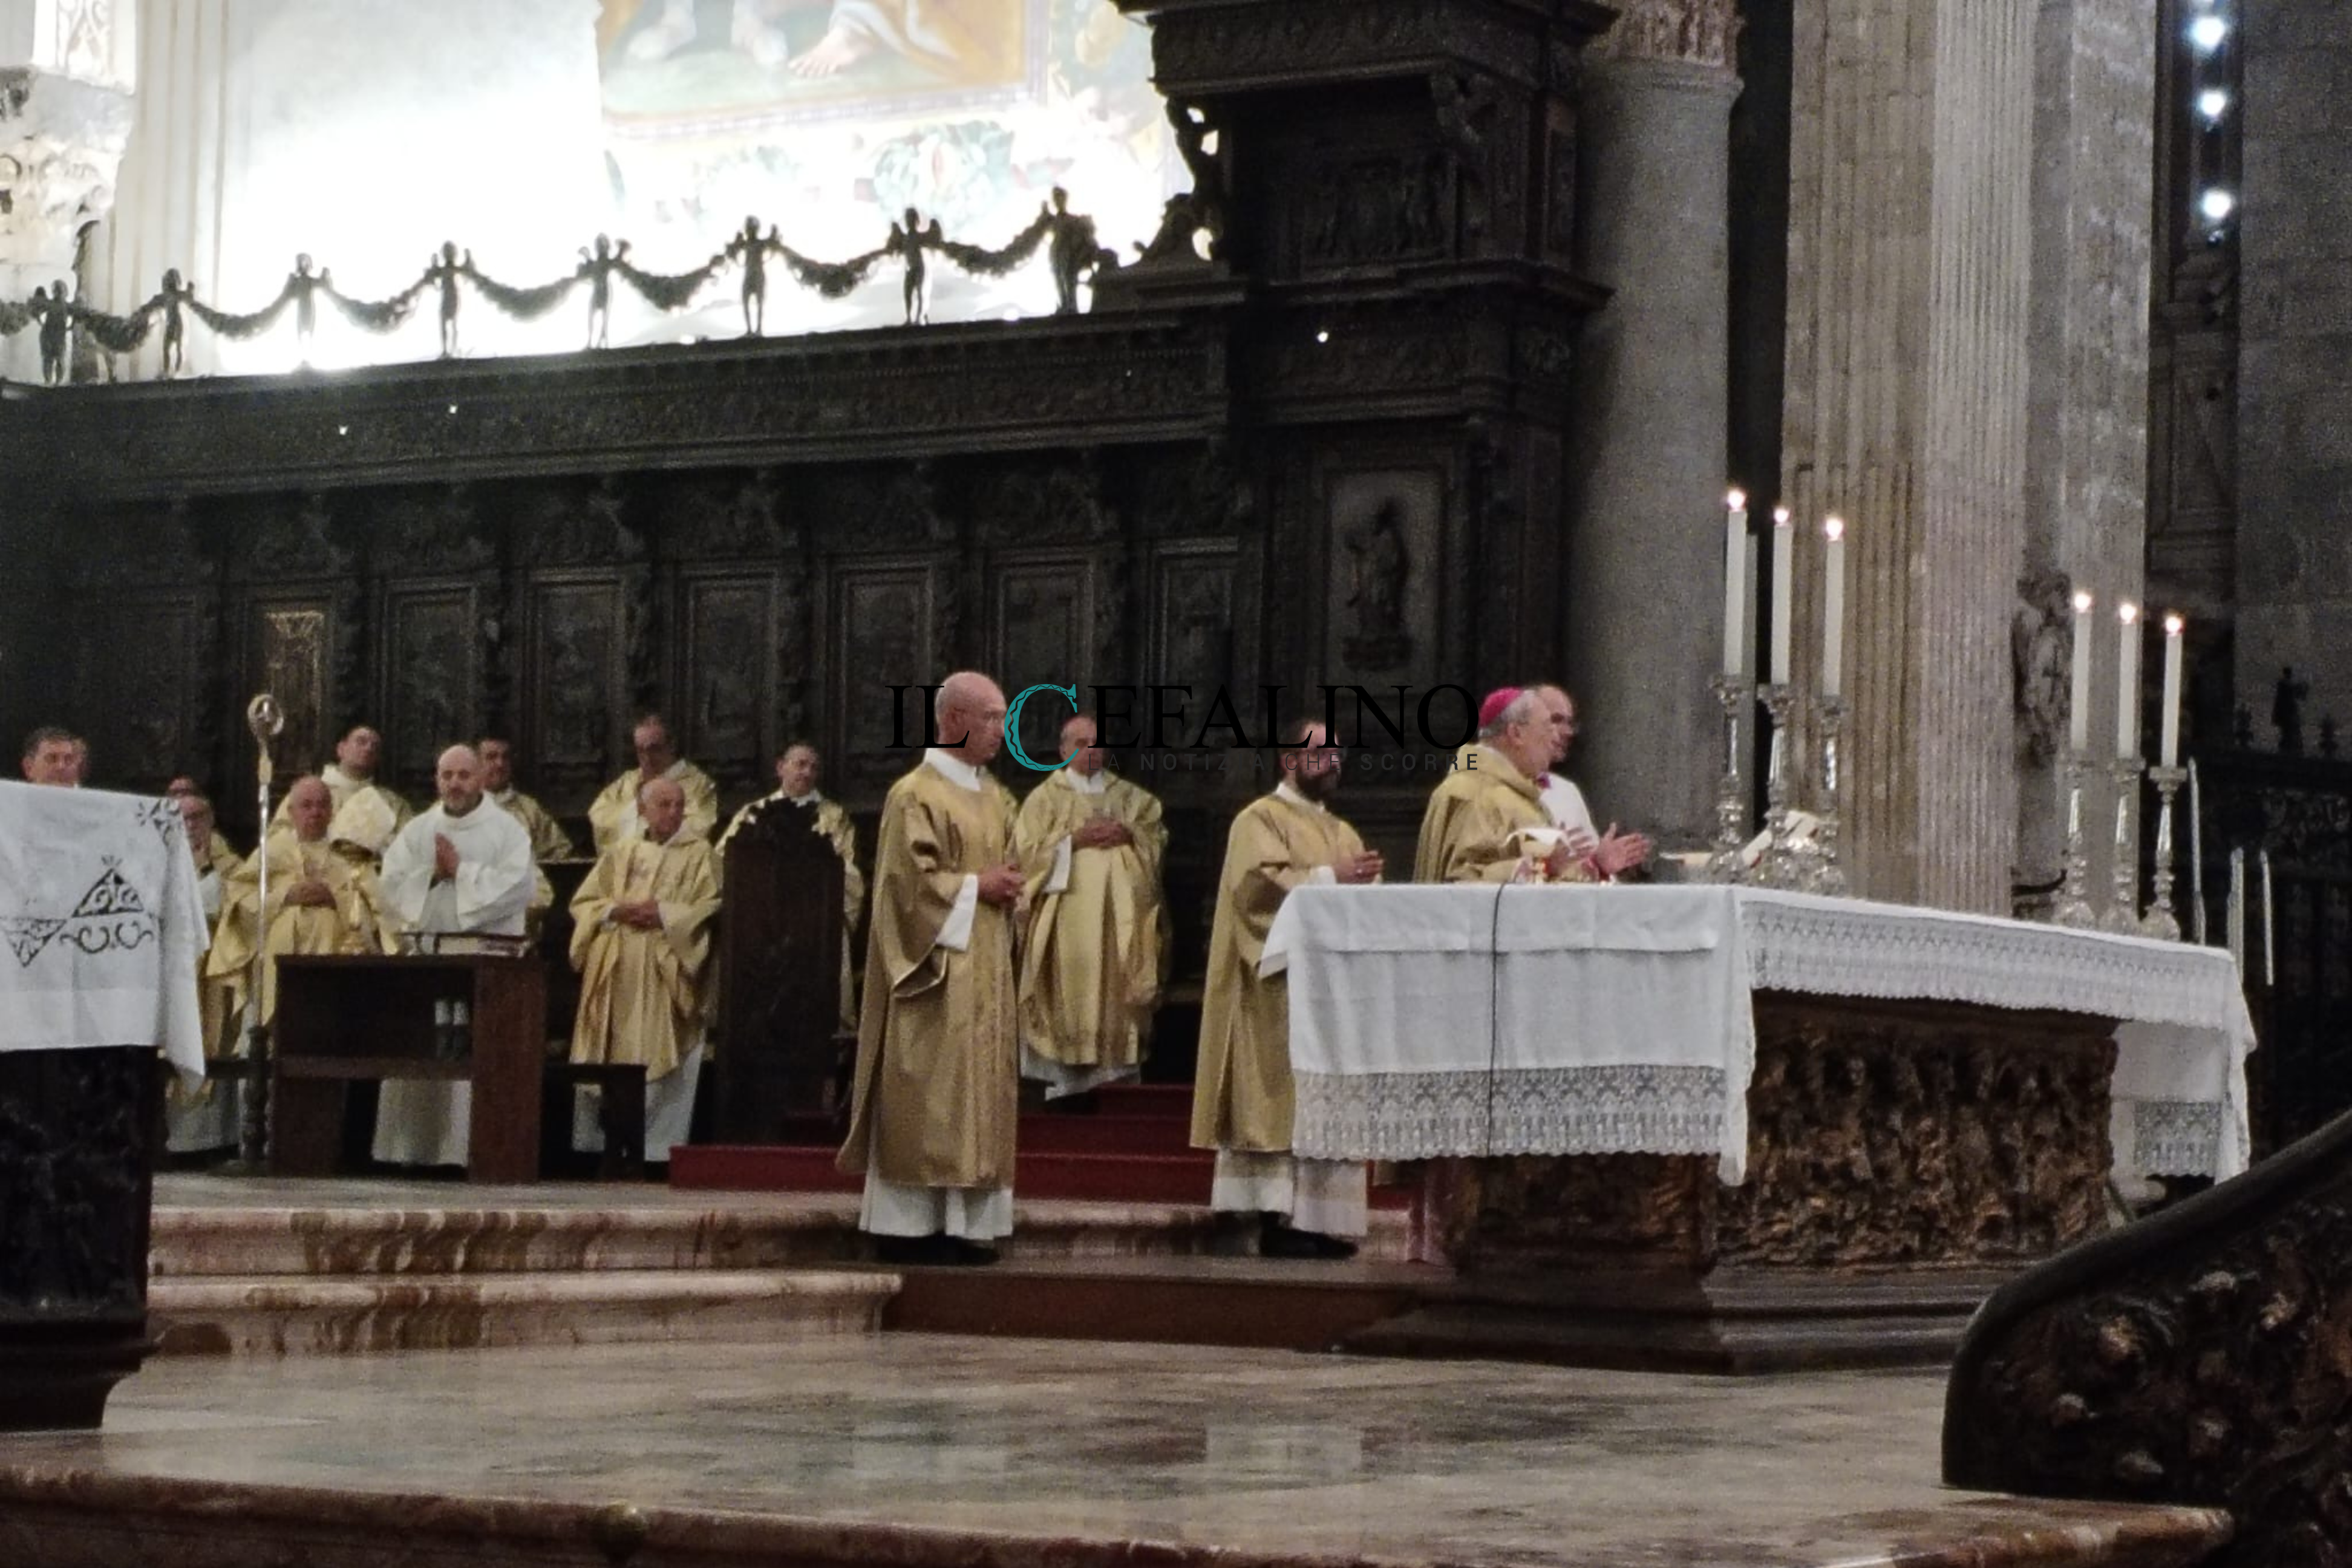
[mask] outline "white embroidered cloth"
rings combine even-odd
[[[184,1078],[200,1079],[205,1070],[196,986],[197,961],[209,944],[193,863],[175,803],[111,793],[0,782],[0,1050],[158,1045]]]
[[[1714,1153],[1726,1183],[1745,1179],[1748,1089],[1754,1061],[1753,991],[1768,990],[2063,1011],[2118,1020],[2112,1125],[2117,1169],[2139,1174],[2235,1175],[2248,1161],[2243,1058],[2254,1043],[2234,963],[2225,951],[1899,906],[1724,887],[1386,887],[1298,889],[1286,901],[1270,932],[1261,973],[1288,969],[1297,1153],[1320,1158],[1417,1159],[1444,1155],[1614,1152]]]

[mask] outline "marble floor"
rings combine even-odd
[[[209,1561],[202,1542],[246,1532],[240,1562],[271,1529],[311,1531],[314,1563],[486,1562],[491,1538],[534,1538],[533,1562],[572,1560],[546,1544],[595,1538],[614,1563],[854,1562],[903,1568],[1151,1561],[1237,1563],[1478,1563],[1484,1568],[1665,1565],[2192,1562],[2223,1527],[2207,1513],[1997,1500],[1943,1490],[1937,1482],[1942,1377],[1913,1372],[1730,1380],[1133,1345],[895,1335],[812,1344],[617,1346],[260,1361],[157,1361],[121,1389],[103,1433],[0,1438],[0,1560],[37,1567],[102,1560],[105,1531],[133,1525],[75,1521],[164,1520],[175,1564]],[[396,1557],[361,1550],[396,1535],[409,1543]]]

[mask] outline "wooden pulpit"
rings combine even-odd
[[[724,868],[726,913],[721,933],[721,967],[713,1123],[717,1141],[729,1143],[787,1142],[793,1121],[828,1114],[836,1064],[844,922],[844,868],[830,841],[817,829],[818,809],[778,799],[760,804],[729,843]]]

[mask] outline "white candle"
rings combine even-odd
[[[1724,562],[1725,582],[1725,608],[1722,670],[1727,677],[1738,679],[1748,664],[1745,650],[1747,637],[1747,552],[1748,542],[1747,496],[1736,488],[1728,492]]]
[[[2264,985],[2274,990],[2276,984],[2273,889],[2271,861],[2266,847],[2260,854],[2262,882],[2262,922],[2264,962]]]
[[[1841,695],[1844,580],[1844,525],[1841,518],[1830,517],[1824,524],[1825,545],[1824,590],[1822,605],[1823,647],[1820,690],[1822,697],[1834,699]]]
[[[2166,616],[2164,625],[2166,638],[2160,752],[2160,765],[2168,768],[2177,766],[2182,667],[2182,654],[2184,621],[2179,614]]]
[[[2074,619],[2071,693],[2070,749],[2079,755],[2088,752],[2089,692],[2091,651],[2090,616],[2094,602],[2091,594],[2078,590],[2074,596]]]
[[[2137,762],[2140,752],[2140,704],[2141,629],[2138,625],[2139,611],[2137,606],[2126,601],[2118,607],[2119,641],[2116,733],[2116,755],[2119,761]]]
[[[2231,849],[2230,856],[2230,879],[2225,922],[2225,942],[2242,979],[2245,956],[2244,904],[2245,900],[2245,867],[2243,847]]]
[[[1775,684],[1787,684],[1790,681],[1793,597],[1793,530],[1791,513],[1783,506],[1774,512],[1772,577],[1772,610],[1769,679]]]
[[[2208,939],[2208,917],[2205,903],[2201,850],[2201,809],[2199,778],[2196,763],[2192,758],[2188,766],[2189,860],[2194,940],[2199,946],[2206,945]]]
[[[1751,531],[1744,538],[1742,556],[1741,598],[1750,618],[1758,600],[1759,574],[1759,542]],[[1754,640],[1752,635],[1743,636],[1738,652],[1738,676],[1742,682],[1753,682],[1755,672]]]

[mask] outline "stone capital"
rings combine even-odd
[[[1738,40],[1744,23],[1737,0],[1620,0],[1618,22],[1587,48],[1588,58],[1601,60],[1664,60],[1728,70],[1735,69]]]
[[[30,268],[70,270],[79,229],[109,213],[131,123],[131,96],[128,92],[30,68],[0,68],[0,263]]]

